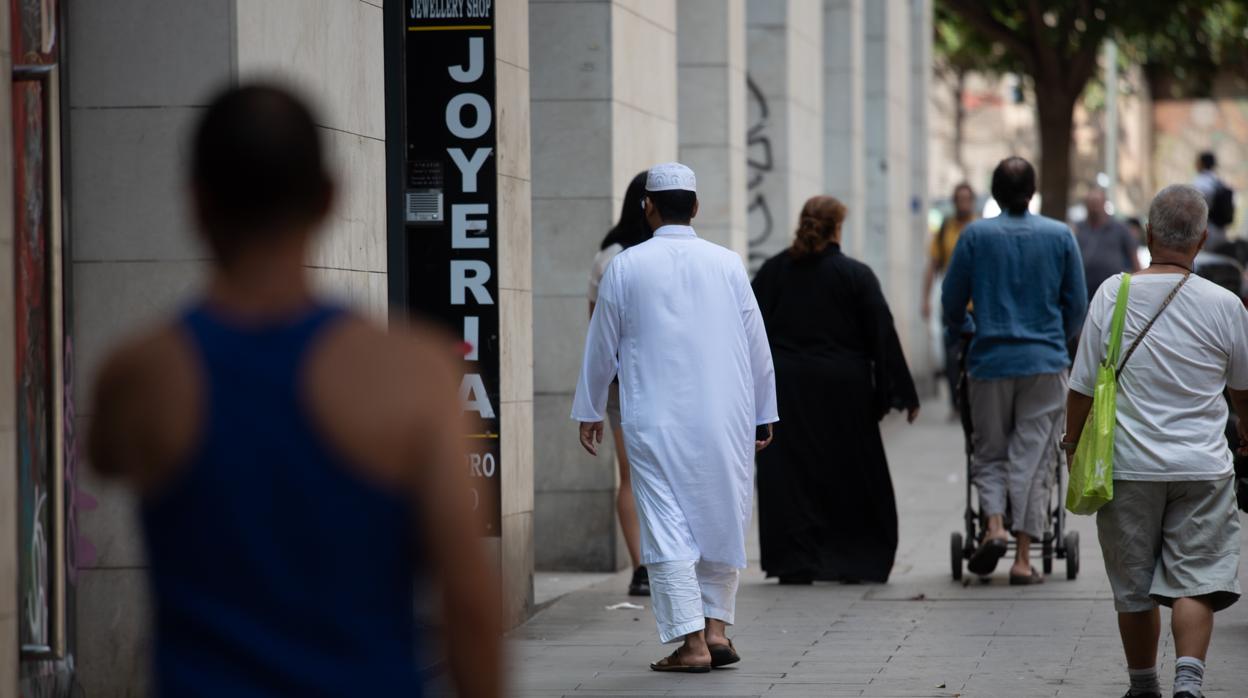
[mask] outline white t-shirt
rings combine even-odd
[[[1248,389],[1248,311],[1234,294],[1200,276],[1192,275],[1128,361],[1119,381],[1113,467],[1115,479],[1155,481],[1216,480],[1233,474],[1233,456],[1224,437],[1228,411],[1223,394],[1225,388]],[[1121,273],[1106,280],[1092,299],[1070,379],[1070,388],[1085,395],[1093,395],[1098,365],[1107,351],[1111,321],[1122,277]],[[1178,274],[1133,275],[1122,339],[1122,356],[1183,276]]]
[[[597,303],[599,286],[608,264],[624,249],[619,243],[614,243],[599,251],[595,257],[590,273],[588,299],[592,303]]]

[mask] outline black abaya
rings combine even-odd
[[[891,410],[918,407],[918,399],[889,310],[874,273],[865,265],[846,256],[834,245],[820,254],[799,260],[786,251],[767,261],[752,283],[765,322],[774,359],[781,421],[776,427],[774,443],[758,455],[758,491],[762,566],[768,576],[886,582],[893,563],[897,544],[897,512],[878,422]]]

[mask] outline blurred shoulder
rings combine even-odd
[[[193,343],[179,322],[169,322],[146,328],[133,334],[116,346],[103,361],[97,374],[97,381],[101,389],[108,393],[107,398],[116,399],[132,394],[171,390],[193,381],[196,374]]]
[[[347,313],[328,329],[309,358],[304,374],[304,393],[315,422],[324,437],[346,456],[347,461],[366,475],[388,486],[403,486],[424,462],[419,455],[427,452],[440,433],[454,427],[450,421],[459,415],[458,398],[465,348],[446,331],[423,322],[393,319],[386,325],[357,313]]]
[[[1000,226],[1000,221],[997,217],[985,218],[981,217],[967,224],[963,229],[959,237],[959,241],[981,234],[998,229]]]
[[[1063,235],[1073,239],[1073,233],[1071,228],[1067,223],[1041,215],[1034,215],[1035,227],[1037,231],[1052,235]]]
[[[377,383],[415,389],[444,381],[455,374],[467,349],[463,342],[456,339],[446,330],[426,322],[412,319],[391,318],[387,325],[356,312],[347,312],[326,337],[317,358],[328,364],[331,369],[355,377],[364,384]]]

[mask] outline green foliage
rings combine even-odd
[[[1007,72],[1021,72],[1022,64],[1018,57],[1007,50],[1004,45],[970,26],[954,11],[939,2],[934,6],[934,54],[937,65],[940,69],[954,73],[979,72],[989,74],[997,74]]]
[[[1243,0],[1222,0],[1200,3],[1201,7],[1189,7],[1184,12],[1174,14],[1147,31],[1136,34],[1123,43],[1122,56],[1134,63],[1144,65],[1157,97],[1187,97],[1208,96],[1212,89],[1213,78],[1219,73],[1242,73],[1248,62],[1248,8]]]
[[[1221,68],[1241,68],[1248,63],[1248,0],[935,0],[935,47],[938,63],[952,68],[993,73],[1014,72],[1030,75],[1044,92],[1058,91],[1073,102],[1096,71],[1096,56],[1105,37],[1118,41],[1122,60],[1147,66],[1150,76],[1186,93],[1207,90],[1213,75]]]

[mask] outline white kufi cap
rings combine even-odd
[[[696,176],[690,168],[678,162],[671,162],[657,165],[649,169],[646,184],[646,191],[651,192],[678,190],[683,190],[697,193]]]

